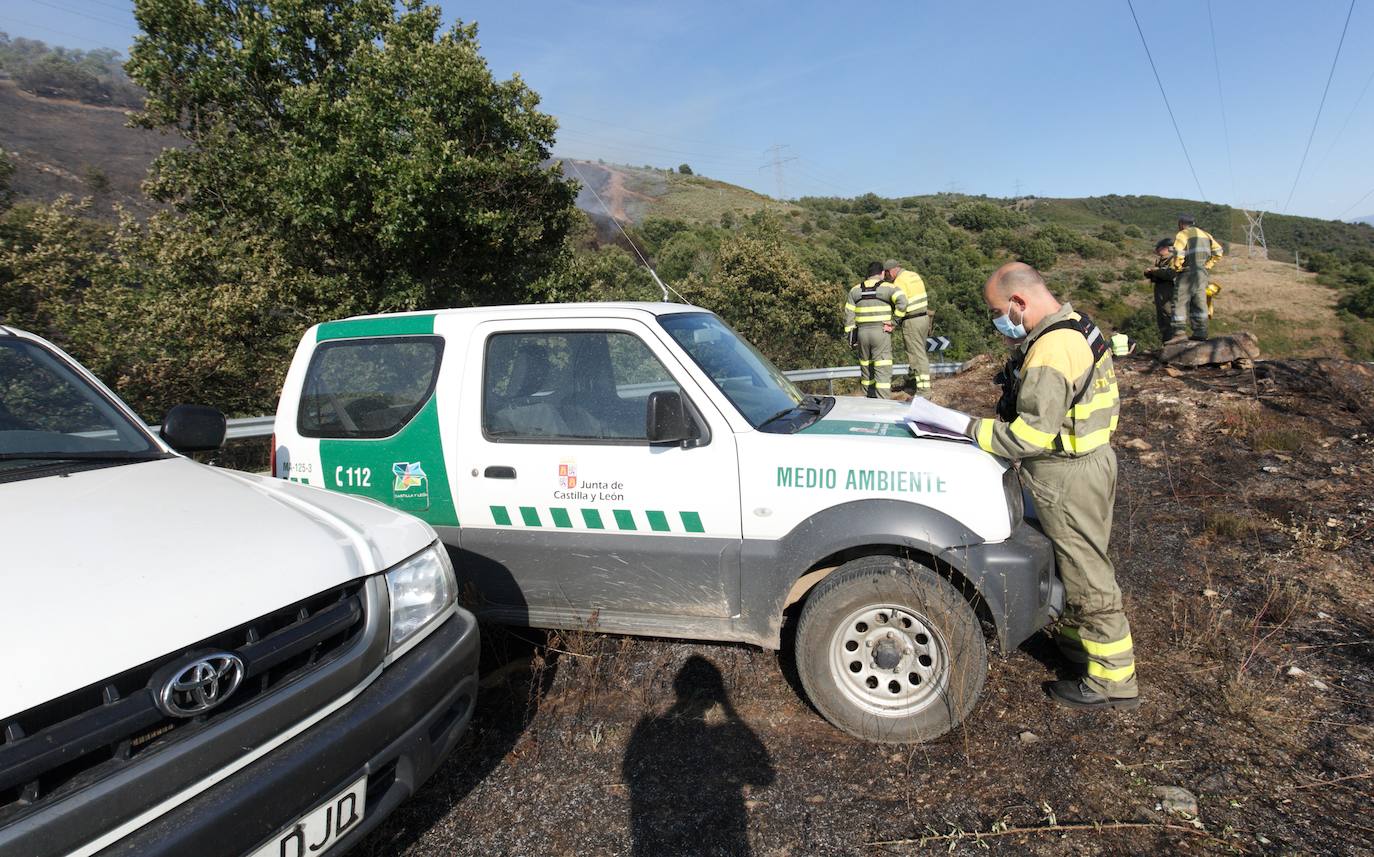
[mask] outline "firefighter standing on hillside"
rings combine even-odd
[[[932,387],[927,349],[927,338],[931,333],[932,319],[929,310],[928,295],[924,281],[917,272],[904,270],[900,262],[889,258],[884,264],[884,275],[887,281],[900,289],[906,299],[906,313],[901,325],[909,368],[907,380],[907,390],[916,396],[928,396]]]
[[[968,435],[985,451],[1020,463],[1022,480],[1032,497],[1043,531],[1053,541],[1059,574],[1066,590],[1067,611],[1056,641],[1071,659],[1087,664],[1083,677],[1052,682],[1045,688],[1057,703],[1076,708],[1135,708],[1139,703],[1131,634],[1108,552],[1118,465],[1109,441],[1118,421],[1120,402],[1111,353],[1099,329],[1067,304],[1060,304],[1034,269],[1022,263],[1010,263],[997,270],[985,285],[984,296],[998,331],[1018,345],[1008,368],[998,419],[979,419],[921,400],[914,400],[910,411],[919,421]]]
[[[1208,319],[1206,293],[1209,282],[1209,273],[1223,253],[1222,247],[1213,236],[1195,226],[1195,219],[1189,215],[1181,215],[1178,221],[1179,229],[1172,244],[1175,255],[1173,266],[1179,272],[1175,291],[1171,342],[1185,337],[1186,325],[1191,325],[1193,340],[1207,340]]]
[[[1173,239],[1165,238],[1155,244],[1156,263],[1144,271],[1144,276],[1152,282],[1154,287],[1154,301],[1156,320],[1161,342],[1169,341],[1173,333],[1174,300],[1178,273],[1174,266]]]
[[[905,315],[907,305],[905,296],[901,290],[885,282],[883,264],[875,261],[869,265],[867,279],[850,290],[844,313],[844,331],[848,336],[851,347],[857,348],[862,387],[867,397],[891,398],[892,353],[891,334],[895,323],[900,323]]]

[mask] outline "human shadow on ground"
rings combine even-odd
[[[757,735],[743,722],[731,705],[720,670],[701,655],[691,655],[674,679],[675,703],[662,714],[643,717],[634,729],[626,749],[622,771],[629,790],[633,854],[639,857],[669,857],[680,855],[751,855],[744,787],[768,787],[776,778],[769,753]]]

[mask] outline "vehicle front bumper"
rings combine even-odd
[[[1064,606],[1064,589],[1056,573],[1053,545],[1033,522],[1026,518],[1003,541],[955,548],[945,552],[942,557],[961,570],[977,589],[996,626],[1001,651],[1009,652],[1060,615]]]
[[[346,851],[419,787],[451,751],[470,723],[476,700],[479,641],[477,625],[470,613],[459,610],[417,646],[388,667],[352,701],[272,752],[99,852],[100,857],[157,857],[194,854],[236,857],[250,852],[366,773],[368,779],[363,821],[327,850],[333,855]]]

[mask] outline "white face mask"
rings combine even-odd
[[[1024,314],[1021,322],[1013,323],[1010,316],[1012,305],[1009,301],[1007,312],[993,319],[994,326],[1000,334],[1011,339],[1018,340],[1023,339],[1028,335],[1024,325]]]

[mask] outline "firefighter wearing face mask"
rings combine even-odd
[[[998,331],[1016,344],[999,418],[978,419],[919,400],[912,401],[911,413],[918,421],[970,436],[983,450],[1020,463],[1022,480],[1032,497],[1043,530],[1054,544],[1058,571],[1065,588],[1067,610],[1056,640],[1067,656],[1085,666],[1082,677],[1049,683],[1045,688],[1057,703],[1076,708],[1136,708],[1139,703],[1132,638],[1108,550],[1118,465],[1109,441],[1117,425],[1120,401],[1110,350],[1097,327],[1067,304],[1059,304],[1034,268],[1012,262],[996,271],[985,287],[985,299]]]

